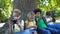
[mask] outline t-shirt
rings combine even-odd
[[[47,18],[46,16],[45,20],[46,18],[46,22],[52,21],[52,18]]]
[[[14,32],[20,32],[20,29],[18,25],[16,24],[14,24]],[[20,23],[23,28],[24,25],[24,21],[22,19]]]
[[[30,22],[27,20],[26,19],[25,23],[28,27],[29,24],[29,26],[33,26],[37,24],[36,23],[35,21]],[[29,28],[30,30],[35,28]]]
[[[49,24],[47,25],[51,25],[55,23],[53,21],[52,23],[52,18],[51,17],[47,18],[48,17],[45,18],[47,23]]]
[[[37,18],[34,19],[37,21],[38,25],[37,24],[38,29],[43,28],[47,28],[46,24],[44,23],[43,19],[40,19],[40,20]]]

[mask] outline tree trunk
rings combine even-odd
[[[16,8],[21,10],[22,12],[22,19],[26,19],[26,16],[28,12],[32,11],[37,7],[36,4],[36,0],[14,0],[14,9],[16,9]]]

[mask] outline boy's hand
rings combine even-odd
[[[20,29],[20,31],[23,31],[24,29],[20,22],[20,20],[17,20],[17,23]]]
[[[37,26],[35,24],[34,28],[37,29]]]
[[[18,25],[21,25],[20,20],[17,20]]]

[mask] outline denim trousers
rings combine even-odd
[[[51,25],[48,25],[48,29],[54,34],[60,34],[60,24],[55,24]]]
[[[48,29],[44,28],[40,28],[38,31],[38,34],[51,34],[51,33]]]
[[[32,33],[37,31],[35,30],[29,30],[27,29],[21,32],[16,32],[13,34],[32,34]]]

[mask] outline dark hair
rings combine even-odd
[[[55,22],[56,20],[53,16],[52,18],[52,22]]]
[[[38,12],[40,12],[41,15],[41,9],[37,8],[39,9],[35,9],[33,12],[36,14]]]
[[[51,12],[49,11],[47,11],[46,14],[47,16],[51,16]]]

